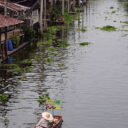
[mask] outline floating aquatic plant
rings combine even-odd
[[[34,68],[31,66],[27,66],[23,68],[24,72],[30,71]]]
[[[45,61],[46,63],[50,63],[54,60],[51,58],[46,58]]]
[[[89,42],[81,42],[80,45],[82,46],[89,45],[91,43]]]
[[[8,72],[14,73],[12,72],[18,73],[22,73],[22,69],[16,64],[1,64],[0,67],[1,68],[4,70],[6,70]]]
[[[121,23],[128,24],[128,21],[121,21]]]
[[[114,9],[113,5],[112,7],[111,5],[110,9]]]
[[[87,27],[81,27],[83,28],[78,28],[77,30],[82,32],[86,32],[87,31]]]
[[[96,29],[98,29],[106,31],[116,31],[118,29],[116,27],[109,25],[101,27],[96,27]]]
[[[47,100],[50,100],[50,98],[49,94],[44,94],[38,97],[38,102],[41,104],[45,103]]]
[[[116,13],[116,11],[112,11],[111,13]]]
[[[66,65],[62,64],[58,64],[59,67],[64,67]]]
[[[70,44],[66,42],[62,42],[58,44],[58,47],[66,47],[70,46]]]
[[[39,41],[37,44],[38,48],[39,47],[43,45],[52,45],[53,41],[52,40],[48,40],[46,41]]]
[[[8,95],[2,94],[0,94],[0,102],[5,103],[8,101]]]

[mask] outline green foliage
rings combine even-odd
[[[56,34],[57,30],[58,32],[58,27],[56,26],[50,26],[52,27],[48,27],[47,31],[49,31],[47,32],[53,35]]]
[[[82,46],[89,45],[91,43],[89,42],[81,42],[80,45]]]
[[[117,28],[113,26],[108,25],[106,26],[100,27],[96,27],[96,29],[98,29],[106,31],[116,31],[117,29]]]
[[[13,35],[12,34],[11,39],[15,45],[19,45],[20,41],[20,37],[16,35]]]
[[[40,62],[41,59],[42,61],[43,57],[39,55],[37,56],[36,57],[35,55],[34,60]]]
[[[60,11],[61,7],[60,9],[58,8],[54,8],[52,12],[52,14],[54,17],[56,19],[62,16],[62,12]]]
[[[49,94],[44,94],[38,97],[38,102],[41,104],[45,103],[47,100],[50,100],[50,98]]]
[[[71,24],[76,18],[76,16],[74,15],[72,15],[67,12],[65,12],[64,15],[64,20],[65,24]]]
[[[2,94],[0,94],[0,102],[5,103],[8,101],[8,95]]]
[[[35,38],[36,32],[35,34],[35,30],[33,30],[33,29],[29,27],[30,28],[26,28],[25,32],[25,36],[27,40],[31,41]]]

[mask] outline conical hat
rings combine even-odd
[[[47,120],[52,121],[53,119],[53,117],[51,113],[47,112],[43,112],[42,115],[43,118]]]

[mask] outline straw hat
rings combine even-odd
[[[43,112],[42,115],[43,118],[49,121],[52,121],[54,119],[51,113],[47,112]]]

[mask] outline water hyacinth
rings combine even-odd
[[[0,94],[0,102],[5,103],[8,101],[8,95],[2,94]]]
[[[105,25],[107,26],[100,27],[96,27],[96,29],[99,29],[105,31],[116,31],[118,29],[116,27],[109,25]]]
[[[90,42],[82,42],[78,45],[83,46],[85,46],[90,44]]]

